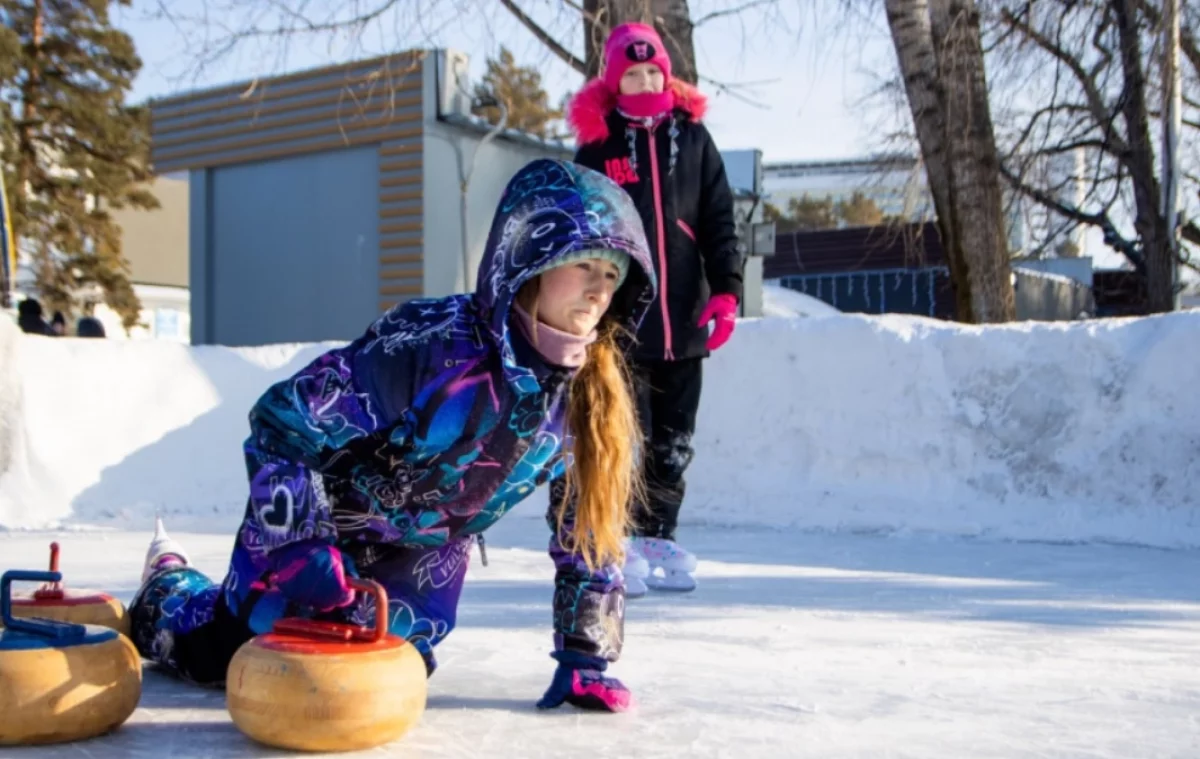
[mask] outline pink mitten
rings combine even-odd
[[[707,342],[706,346],[709,351],[714,351],[726,343],[734,331],[738,300],[731,294],[724,293],[713,295],[702,313],[698,326],[706,326],[710,321],[716,320],[715,327]]]

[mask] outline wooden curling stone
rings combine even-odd
[[[106,593],[63,588],[60,581],[47,584],[31,594],[15,594],[12,601],[13,616],[20,618],[40,618],[86,625],[96,625],[112,629],[130,637],[130,623],[125,606],[117,599]],[[60,547],[55,541],[50,547],[50,572],[59,573]]]
[[[385,589],[376,582],[351,579],[350,586],[375,596],[376,616],[374,629],[331,623],[297,619],[278,620],[271,631],[242,644],[229,664],[226,683],[227,707],[236,726],[250,738],[273,747],[307,751],[347,751],[375,747],[400,738],[416,724],[425,708],[427,693],[427,673],[424,660],[416,648],[402,638],[387,633],[388,604]]]
[[[142,674],[140,657],[128,638],[110,628],[12,616],[11,582],[17,581],[61,581],[60,573],[13,570],[5,573],[0,580],[0,615],[5,625],[0,634],[0,745],[60,743],[88,738],[111,731],[125,722],[136,708],[141,696]]]

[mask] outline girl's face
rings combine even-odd
[[[620,94],[627,95],[650,93],[662,93],[664,88],[664,75],[657,65],[650,63],[638,63],[627,69],[619,81]]]
[[[619,270],[612,262],[601,259],[585,259],[551,269],[541,274],[537,298],[537,319],[558,330],[578,336],[588,335],[595,329],[611,303],[619,276]]]

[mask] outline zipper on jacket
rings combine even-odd
[[[664,336],[664,360],[674,360],[672,344],[672,335],[667,295],[668,275],[667,270],[665,226],[663,216],[663,207],[655,137],[656,124],[647,128],[654,199],[660,270],[660,303],[662,312]]]

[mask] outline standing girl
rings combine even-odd
[[[654,300],[654,274],[637,213],[625,194],[604,176],[569,163],[539,159],[511,179],[496,212],[473,294],[408,302],[384,314],[360,339],[327,353],[266,392],[249,413],[251,433],[245,444],[250,494],[226,576],[218,585],[188,565],[185,550],[159,528],[147,556],[142,586],[130,607],[134,641],[143,656],[194,682],[220,684],[236,648],[288,615],[367,625],[374,615],[371,598],[356,598],[345,579],[352,574],[383,583],[389,598],[389,630],[415,645],[433,673],[435,646],[451,632],[473,541],[483,550],[482,533],[542,483],[563,476],[572,497],[552,504],[548,517],[553,533],[548,550],[557,568],[553,606],[555,675],[539,707],[556,707],[565,701],[586,708],[624,710],[631,698],[621,682],[601,674],[622,650],[624,607],[622,543],[636,486],[636,413],[621,365],[622,339]]]
[[[702,360],[731,337],[742,292],[742,257],[738,249],[732,198],[721,156],[701,120],[707,99],[687,83],[672,78],[670,61],[659,35],[650,26],[630,22],[613,29],[606,43],[603,76],[587,84],[569,105],[568,118],[579,144],[576,162],[605,173],[631,195],[644,223],[660,288],[658,298],[638,332],[639,345],[633,357],[639,416],[647,447],[644,459],[648,498],[627,552],[626,575],[631,597],[650,588],[687,591],[695,589],[696,557],[675,542],[678,515],[685,493],[684,474],[695,453],[691,443],[701,394]],[[707,324],[717,322],[711,336]]]

